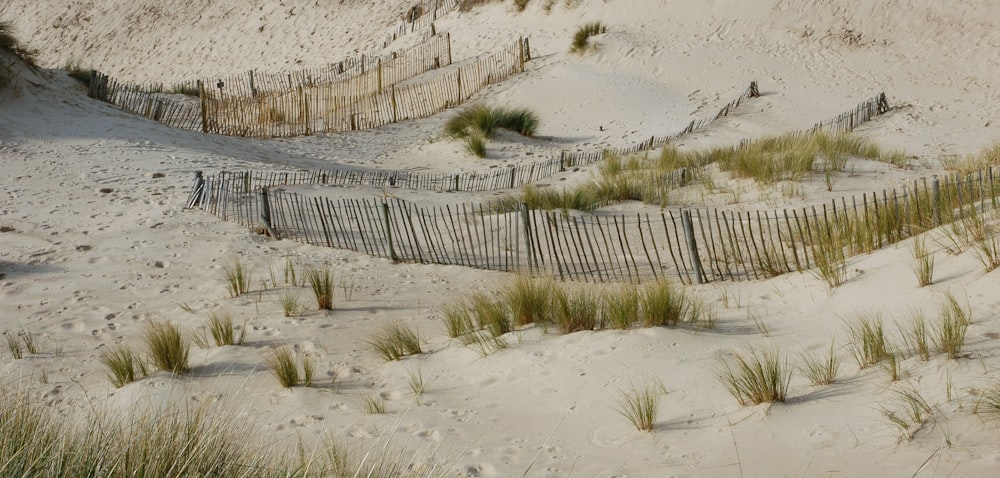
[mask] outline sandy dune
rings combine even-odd
[[[985,273],[971,251],[951,255],[932,239],[937,265],[935,285],[919,289],[913,275],[910,240],[849,261],[849,282],[830,293],[821,279],[807,272],[753,282],[718,282],[690,288],[719,309],[718,328],[583,332],[560,336],[532,327],[509,335],[510,348],[484,357],[446,336],[439,307],[470,291],[494,288],[509,276],[459,267],[398,264],[349,252],[272,240],[185,206],[195,171],[310,169],[337,165],[427,171],[475,171],[557,155],[560,150],[622,146],[676,131],[692,120],[712,113],[756,79],[765,93],[736,114],[683,141],[680,147],[705,147],[810,127],[884,90],[894,110],[854,133],[913,156],[908,170],[861,163],[827,192],[820,177],[802,183],[803,199],[749,187],[735,208],[770,209],[885,187],[943,171],[942,161],[976,152],[1000,138],[1000,4],[985,0],[948,5],[928,0],[872,2],[786,0],[604,1],[531,2],[523,13],[499,1],[441,17],[435,28],[452,33],[456,59],[483,53],[521,35],[530,36],[534,57],[525,74],[486,90],[476,101],[531,106],[543,120],[538,139],[497,142],[488,159],[474,159],[440,133],[448,114],[369,131],[271,141],[212,136],[170,129],[92,101],[59,68],[71,62],[134,81],[177,81],[254,69],[273,71],[317,66],[379,47],[410,5],[401,2],[216,0],[210,1],[0,0],[0,19],[10,20],[21,38],[40,51],[41,72],[15,68],[16,88],[0,94],[0,227],[0,330],[34,332],[44,352],[18,360],[0,351],[2,387],[26,386],[38,400],[66,415],[87,410],[93,402],[126,408],[160,403],[218,402],[247,416],[278,449],[327,433],[364,441],[392,431],[404,449],[431,451],[457,476],[914,476],[993,477],[1000,471],[996,417],[971,413],[980,391],[999,384],[1000,291],[997,272]],[[974,312],[963,358],[904,359],[902,383],[891,383],[881,367],[859,370],[847,351],[847,323],[863,312],[879,311],[892,334],[914,308],[934,313],[948,291]],[[192,349],[193,373],[179,378],[162,372],[115,390],[98,359],[101,348],[119,342],[138,345],[146,321],[171,320],[194,330],[220,307],[248,326],[248,346]],[[741,407],[716,379],[721,357],[748,347],[778,347],[790,356],[826,350],[835,339],[843,364],[837,384],[816,388],[796,373],[787,403]],[[329,265],[340,283],[334,310],[283,318],[279,289],[261,287],[272,271],[280,283],[287,260],[303,268]],[[667,388],[653,433],[638,432],[613,409],[619,390],[655,377]],[[315,357],[320,374],[319,387],[282,389],[264,366],[264,352],[283,343]],[[902,441],[880,411],[900,386],[914,387],[934,407],[933,418],[909,441]],[[427,353],[386,364],[364,343],[372,332],[394,320],[420,329]],[[609,25],[595,51],[578,57],[567,52],[576,27],[592,19]],[[228,299],[223,269],[238,258],[253,271],[252,293]],[[491,196],[389,190],[408,200],[447,205]],[[390,414],[366,415],[363,398],[371,393],[386,400]],[[407,376],[418,369],[428,382],[426,395],[414,401]],[[387,192],[357,185],[350,194],[377,196]],[[585,170],[568,174],[566,180],[590,177]],[[404,35],[390,49],[417,41]],[[750,318],[766,323],[766,337]]]

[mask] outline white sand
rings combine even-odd
[[[951,256],[931,241],[937,261],[936,284],[919,289],[913,276],[910,241],[850,261],[850,280],[832,294],[813,274],[791,274],[771,280],[692,287],[720,309],[718,330],[653,329],[546,335],[532,328],[510,336],[511,348],[485,357],[446,338],[438,307],[464,293],[503,282],[507,275],[454,267],[398,264],[349,252],[269,240],[200,212],[183,210],[195,170],[312,168],[337,164],[436,171],[481,170],[501,163],[536,160],[559,150],[624,145],[676,131],[692,119],[711,114],[756,78],[765,94],[719,124],[684,141],[686,146],[732,143],[742,138],[806,128],[884,90],[896,110],[856,132],[915,157],[913,170],[859,164],[856,177],[842,177],[831,196],[818,178],[804,183],[806,201],[899,185],[901,180],[935,173],[942,158],[974,152],[1000,138],[995,112],[1000,99],[1000,5],[990,1],[949,2],[888,0],[856,6],[847,0],[711,1],[591,0],[560,2],[548,14],[536,0],[522,14],[499,2],[442,18],[436,27],[453,35],[456,58],[466,58],[528,34],[536,57],[527,73],[481,94],[483,101],[532,106],[544,121],[539,134],[553,140],[495,144],[491,160],[470,159],[458,144],[438,139],[447,115],[353,134],[267,141],[210,136],[170,129],[87,99],[64,73],[18,71],[18,87],[0,97],[0,226],[15,228],[0,235],[0,330],[28,329],[40,337],[44,353],[16,361],[0,351],[3,388],[22,382],[42,402],[64,412],[87,409],[90,401],[128,406],[154,401],[217,401],[246,413],[264,432],[260,435],[283,446],[328,432],[358,440],[393,431],[408,449],[431,450],[459,476],[522,476],[566,476],[997,476],[1000,466],[997,421],[971,413],[978,391],[998,384],[999,272],[985,273],[971,252]],[[109,1],[0,0],[0,19],[12,20],[21,37],[39,50],[43,67],[58,68],[71,61],[135,81],[170,81],[245,71],[317,66],[378,45],[409,5],[401,2]],[[816,388],[796,374],[787,404],[741,407],[715,379],[721,356],[749,347],[780,347],[796,363],[799,353],[847,343],[846,323],[862,312],[879,311],[892,332],[914,307],[933,313],[948,290],[974,310],[964,359],[905,360],[903,384],[892,384],[880,367],[860,371],[842,346],[840,383]],[[111,386],[97,358],[101,347],[121,341],[137,347],[145,321],[171,320],[195,329],[219,306],[250,326],[248,347],[193,349],[193,373],[178,379],[162,372],[118,390]],[[338,294],[335,311],[283,318],[277,290],[262,291],[259,283],[272,267],[280,282],[286,259],[303,267],[329,265],[353,290],[351,301]],[[283,343],[316,355],[321,387],[284,390],[264,367],[263,352]],[[656,377],[667,388],[654,433],[638,432],[613,410],[618,391]],[[935,409],[930,422],[909,442],[898,443],[896,432],[879,411],[904,384],[918,390]],[[420,329],[429,353],[386,364],[363,342],[373,330],[396,319]],[[580,57],[566,53],[574,28],[591,19],[610,25],[596,52]],[[253,294],[227,299],[222,269],[237,257],[254,270]],[[747,190],[742,207],[752,210],[789,204],[780,194]],[[414,404],[406,376],[419,369],[429,384],[425,397]],[[366,415],[363,402],[368,393],[386,398],[390,415]],[[456,204],[467,197],[400,191],[416,200]],[[763,337],[748,317],[757,315],[771,332]]]

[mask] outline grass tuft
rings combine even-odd
[[[590,22],[578,28],[573,37],[570,50],[573,53],[584,53],[590,46],[589,40],[591,36],[606,33],[607,27],[600,22]]]
[[[238,297],[248,292],[251,280],[249,271],[244,268],[240,260],[237,258],[232,266],[225,269],[225,274],[227,282],[227,290],[232,298]]]
[[[278,380],[282,387],[289,388],[296,386],[300,383],[301,377],[298,370],[293,350],[286,346],[280,346],[270,351],[265,358],[267,365],[271,372]]]
[[[840,364],[840,359],[836,353],[835,344],[831,340],[831,345],[826,355],[818,356],[810,353],[806,353],[801,356],[801,363],[799,367],[800,372],[808,378],[813,385],[828,385],[834,383],[836,380]]]
[[[108,377],[111,382],[116,388],[120,388],[125,385],[143,378],[148,373],[147,368],[143,360],[128,347],[120,344],[117,344],[103,349],[100,355],[100,360],[108,369]]]
[[[329,268],[325,268],[321,271],[316,269],[310,269],[307,273],[307,279],[314,294],[319,309],[324,310],[333,310],[334,284]]]
[[[553,321],[552,316],[553,298],[562,287],[550,279],[537,279],[523,275],[518,275],[506,289],[504,295],[509,305],[515,326],[521,326],[531,324],[545,324]]]
[[[466,137],[466,150],[475,156],[481,158],[486,158],[487,154],[486,145],[486,137],[478,133],[473,133]]]
[[[379,331],[375,333],[368,339],[367,343],[371,346],[377,354],[387,361],[393,361],[409,355],[419,354],[423,352],[421,347],[419,334],[414,330],[399,322],[394,322],[385,326]]]
[[[627,419],[635,426],[637,430],[651,432],[654,427],[658,414],[660,399],[666,392],[664,385],[656,380],[639,386],[633,384],[629,390],[621,390],[617,404],[616,411]]]
[[[246,328],[245,323],[238,337],[235,333],[232,316],[228,311],[224,310],[214,311],[209,314],[209,330],[216,346],[237,345],[243,345],[246,337]]]
[[[768,402],[784,402],[787,395],[788,386],[792,373],[787,364],[787,360],[774,350],[766,350],[761,352],[751,349],[745,354],[734,354],[732,362],[723,359],[724,369],[718,377],[720,381],[734,398],[742,405],[749,403],[756,404]]]
[[[934,257],[927,247],[926,240],[922,237],[914,239],[912,253],[915,263],[913,268],[920,287],[924,287],[933,283],[934,261]]]
[[[493,107],[480,104],[463,108],[458,114],[447,121],[444,127],[445,135],[456,138],[467,138],[475,136],[480,136],[485,140],[493,137],[498,128],[506,129],[525,136],[534,136],[540,124],[537,114],[528,109],[520,108]]]
[[[890,347],[884,333],[882,318],[878,313],[870,316],[862,316],[853,324],[849,324],[849,333],[851,340],[849,347],[854,358],[861,370],[888,358]]]
[[[158,370],[170,371],[175,374],[182,374],[189,371],[188,363],[190,344],[188,339],[184,337],[179,328],[171,322],[162,322],[152,321],[147,324],[144,339],[149,357]]]

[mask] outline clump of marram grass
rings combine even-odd
[[[369,414],[385,414],[387,411],[387,406],[385,400],[376,394],[367,394],[364,398],[365,411]]]
[[[940,317],[933,339],[939,353],[945,354],[952,359],[958,358],[964,346],[967,328],[971,321],[971,315],[968,310],[959,305],[956,298],[949,293],[941,307]]]
[[[189,369],[188,363],[190,346],[189,340],[173,322],[167,322],[152,321],[147,324],[144,336],[144,340],[149,357],[158,370],[168,371],[177,374],[186,373]]]
[[[515,326],[521,326],[529,324],[543,324],[552,322],[552,315],[553,299],[557,291],[562,287],[551,279],[537,279],[523,275],[518,275],[513,280],[504,290],[504,296],[509,304],[509,308],[513,316]]]
[[[919,392],[914,389],[896,389],[892,390],[893,395],[892,408],[885,406],[881,407],[881,413],[897,430],[899,442],[912,440],[916,433],[920,431],[930,418],[933,409]]]
[[[318,308],[322,310],[333,310],[334,287],[335,287],[330,269],[325,267],[323,270],[311,269],[307,272],[307,278],[317,303]]]
[[[824,355],[820,356],[809,353],[802,354],[799,368],[800,372],[808,378],[813,385],[826,385],[834,383],[836,380],[840,364],[840,359],[836,352],[835,344],[832,340],[828,352]]]
[[[817,275],[825,281],[831,291],[844,283],[847,278],[847,255],[845,251],[846,240],[841,227],[840,221],[835,221],[827,230],[817,231],[816,239],[811,246],[811,250]]]
[[[280,297],[281,304],[284,317],[297,317],[302,311],[303,306],[297,291],[293,290],[285,290]]]
[[[29,477],[56,477],[71,476],[104,477],[169,476],[290,478],[364,476],[368,477],[445,476],[434,456],[422,453],[411,454],[390,445],[388,436],[378,437],[377,442],[351,447],[329,434],[308,448],[300,444],[293,453],[257,439],[263,430],[256,429],[250,421],[241,418],[239,411],[220,406],[131,407],[127,410],[99,411],[92,407],[81,410],[77,420],[69,420],[52,408],[32,399],[27,390],[5,387],[0,390],[0,470],[4,476]]]
[[[225,273],[227,284],[227,290],[232,298],[238,297],[248,292],[251,281],[250,271],[246,270],[239,259],[236,259],[231,267],[225,267]]]
[[[852,354],[861,370],[888,358],[891,347],[885,335],[881,316],[877,313],[869,316],[862,315],[856,321],[848,326],[851,341],[849,345]]]
[[[6,21],[0,21],[0,50],[7,51],[21,59],[27,65],[32,68],[37,68],[37,51],[28,47],[17,38],[13,33],[14,29],[11,23]],[[13,81],[10,75],[11,69],[9,65],[4,65],[0,70],[0,89],[5,88]]]
[[[578,28],[573,37],[570,50],[573,53],[584,53],[590,46],[590,37],[607,32],[607,27],[598,21],[593,22],[589,22]]]
[[[473,294],[470,300],[470,312],[477,329],[484,329],[493,337],[498,337],[514,331],[516,327],[515,323],[510,314],[508,302],[503,299],[502,295],[497,296],[481,291]]]
[[[711,155],[722,171],[731,171],[736,177],[751,178],[763,184],[773,184],[783,180],[799,181],[807,175],[817,172],[843,170],[847,163],[846,157],[856,157],[893,164],[899,166],[905,165],[906,157],[904,153],[895,151],[887,152],[877,146],[859,137],[847,134],[830,134],[822,131],[806,134],[792,134],[765,138],[754,141],[740,148],[721,148],[714,150]]]
[[[409,355],[419,354],[423,352],[420,337],[417,331],[399,322],[394,322],[386,325],[378,331],[371,335],[367,342],[374,350],[377,354],[387,361],[393,361]]]
[[[554,306],[555,323],[561,333],[567,334],[579,331],[593,330],[599,325],[599,300],[597,296],[589,291],[582,289],[567,290],[563,288],[554,289],[555,300]]]
[[[442,307],[442,319],[449,337],[454,338],[460,337],[474,330],[475,328],[469,309],[464,301],[459,301],[447,303]]]
[[[931,354],[931,350],[932,332],[927,323],[924,315],[919,310],[911,311],[909,325],[898,327],[902,332],[904,342],[908,349],[917,355],[922,361],[929,361]]]
[[[209,312],[209,330],[216,346],[237,345],[243,345],[246,338],[246,323],[241,327],[239,335],[236,334],[231,313],[227,309]]]
[[[723,360],[724,369],[720,373],[718,378],[725,388],[742,406],[748,403],[757,404],[768,402],[785,402],[787,395],[788,387],[792,373],[787,364],[787,359],[783,357],[775,350],[766,350],[761,352],[751,349],[745,354],[734,354],[732,360]]]
[[[39,344],[37,339],[33,333],[25,328],[22,328],[16,332],[5,330],[4,333],[6,337],[8,348],[15,360],[23,358],[25,351],[29,354],[36,354],[40,352]]]
[[[480,158],[484,158],[487,156],[486,143],[486,139],[482,134],[474,133],[466,137],[465,142],[466,150],[475,156]]]
[[[282,387],[289,388],[304,384],[307,386],[311,385],[313,369],[312,363],[310,359],[306,358],[303,365],[304,373],[300,374],[294,350],[287,346],[280,346],[267,352],[265,359],[267,366],[271,372],[280,383]]]
[[[655,425],[659,410],[660,398],[667,393],[663,384],[657,380],[653,380],[638,386],[634,384],[627,390],[620,390],[615,410],[628,420],[640,431],[652,431]]]
[[[928,250],[925,238],[920,237],[914,239],[912,253],[915,263],[913,268],[914,272],[917,277],[919,286],[922,287],[932,284],[933,280],[934,264],[934,255]]]
[[[120,388],[125,385],[143,378],[148,372],[146,365],[142,358],[136,354],[128,347],[122,344],[116,344],[102,349],[100,356],[100,362],[108,368],[108,377],[111,382],[116,388]]]
[[[668,281],[661,280],[645,286],[640,290],[639,299],[641,312],[640,317],[641,322],[644,327],[666,326],[674,326],[685,320],[689,306],[686,294]]]
[[[603,305],[603,322],[604,326],[614,329],[627,330],[639,321],[639,294],[636,288],[628,285],[607,291],[603,295],[602,299]]]
[[[445,134],[450,137],[464,139],[466,143],[466,149],[477,157],[486,157],[486,140],[493,137],[497,129],[501,128],[509,130],[525,136],[533,136],[540,124],[537,114],[527,109],[518,108],[493,107],[481,104],[464,108],[454,117],[445,123]]]

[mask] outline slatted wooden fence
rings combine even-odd
[[[815,268],[818,256],[829,254],[832,246],[844,257],[870,252],[940,225],[996,209],[1000,188],[992,168],[973,174],[916,181],[900,189],[875,191],[816,206],[766,211],[735,211],[715,209],[667,209],[657,213],[636,214],[560,212],[527,209],[498,213],[482,205],[462,204],[427,208],[398,199],[334,200],[285,189],[253,188],[245,177],[219,176],[204,181],[223,181],[218,185],[197,184],[191,205],[249,227],[260,227],[263,221],[279,237],[321,246],[346,249],[399,261],[456,265],[500,271],[522,271],[566,280],[604,282],[637,282],[666,277],[689,283],[722,280],[736,281],[762,278]]]

